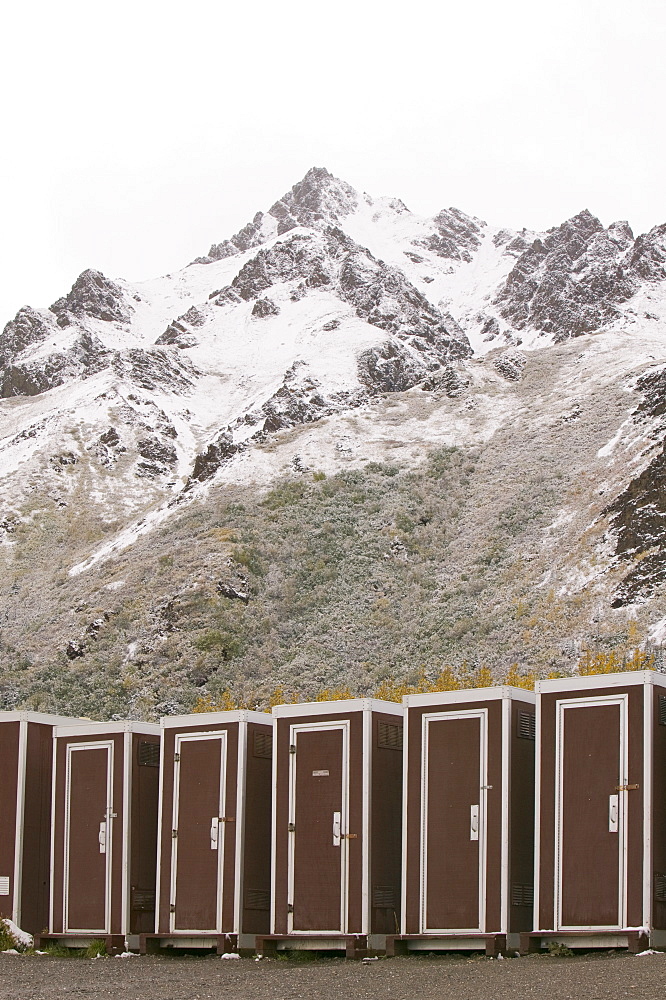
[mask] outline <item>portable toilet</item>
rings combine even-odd
[[[273,709],[275,724],[273,774],[273,809],[272,908],[271,935],[257,936],[256,949],[261,955],[283,949],[342,950],[352,958],[385,949],[386,935],[397,930],[400,910],[400,894],[402,766],[402,706],[372,699],[348,700],[277,706]]]
[[[666,693],[666,677],[650,670],[545,680],[537,683],[536,829],[535,856],[535,925],[532,934],[525,936],[523,950],[538,950],[555,941],[571,948],[624,947],[634,952],[666,944]]]
[[[10,918],[21,928],[31,934],[39,933],[48,924],[50,883],[49,876],[50,848],[53,726],[79,721],[53,715],[24,711],[0,712],[0,760],[3,766],[0,781],[0,918]]]
[[[141,936],[141,951],[165,948],[215,948],[218,954],[254,948],[255,935],[270,931],[271,794],[273,721],[269,714],[239,710],[162,718],[162,773],[161,777],[156,922],[153,934]]]
[[[520,932],[532,929],[534,803],[535,697],[531,691],[506,686],[409,695],[403,698],[405,735],[403,821],[403,876],[401,934],[388,940],[388,953],[424,950],[483,950],[492,957],[520,944]]]
[[[122,721],[105,723],[93,722],[55,726],[53,733],[53,799],[51,857],[51,901],[48,933],[38,936],[36,943],[55,939],[70,947],[84,947],[100,937],[110,953],[138,947],[138,936],[154,927],[160,727],[152,724]]]

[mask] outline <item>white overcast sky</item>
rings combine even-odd
[[[311,165],[321,165],[370,194],[400,196],[412,210],[428,215],[452,205],[490,221],[516,228],[547,229],[587,206],[606,224],[626,217],[637,234],[666,220],[664,179],[666,82],[666,0],[409,0],[398,5],[372,0],[241,2],[191,0],[172,6],[165,0],[60,0],[14,3],[3,15],[0,45],[1,118],[0,185],[0,329],[22,304],[47,305],[66,291],[83,268],[96,267],[109,276],[137,280],[177,269],[232,233],[292,186]]]

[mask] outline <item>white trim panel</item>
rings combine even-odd
[[[591,930],[620,930],[626,927],[627,915],[627,822],[628,813],[627,791],[619,791],[618,796],[618,922],[614,925],[584,926],[564,925],[562,919],[562,897],[563,805],[562,797],[565,712],[574,709],[618,706],[620,711],[619,726],[620,754],[620,772],[618,776],[618,785],[626,785],[628,781],[628,694],[584,698],[559,699],[556,704],[555,789],[555,844],[554,929],[558,931]]]
[[[308,928],[295,928],[293,908],[294,902],[295,832],[288,832],[288,904],[292,904],[292,911],[288,913],[288,933],[296,935],[301,934],[329,936],[333,934],[346,934],[348,923],[349,867],[348,841],[350,776],[350,721],[345,719],[329,723],[313,723],[295,724],[290,726],[290,745],[296,745],[299,733],[342,731],[342,785],[341,789],[340,844],[341,857],[340,862],[341,881],[340,888],[340,927],[319,931],[314,931]],[[298,752],[289,754],[289,797],[288,822],[297,829],[296,802],[296,773]]]
[[[217,834],[217,881],[216,904],[216,926],[212,928],[176,928],[176,893],[179,837],[172,838],[171,879],[170,906],[174,907],[169,920],[170,933],[187,934],[222,934],[223,881],[224,861],[226,838],[226,823],[218,821]],[[218,819],[225,816],[226,802],[227,764],[228,742],[226,728],[213,732],[191,733],[176,734],[174,749],[175,755],[180,755],[182,743],[220,740],[220,763],[218,813]],[[180,760],[174,761],[173,783],[173,821],[172,828],[179,831],[180,789]]]
[[[63,880],[63,933],[84,935],[93,933],[110,934],[112,881],[113,835],[114,803],[113,799],[114,755],[114,741],[96,741],[95,742],[67,744],[66,749],[64,847]],[[105,893],[105,926],[101,928],[73,928],[69,926],[68,910],[69,904],[70,813],[71,793],[71,756],[75,751],[107,749],[106,827],[105,832],[105,868],[106,872]]]
[[[501,686],[471,689],[459,689],[451,691],[432,692],[420,694],[407,695],[403,697],[403,704],[406,708],[465,703],[472,704],[489,701],[506,699],[535,704],[536,696],[533,691],[506,685]]]
[[[485,934],[486,918],[487,823],[488,726],[488,710],[483,708],[451,712],[431,713],[422,715],[421,809],[420,862],[420,933],[425,934],[451,934],[454,930],[457,935],[478,934]],[[428,779],[429,749],[429,727],[431,722],[444,722],[459,721],[465,719],[479,719],[479,765],[478,870],[478,926],[473,928],[431,928],[427,926],[427,857],[428,853],[427,846],[429,786]]]
[[[322,715],[338,715],[343,716],[351,712],[364,711],[369,711],[403,716],[403,708],[401,704],[374,699],[348,699],[336,701],[299,703],[291,705],[278,705],[273,707],[272,713],[275,718],[290,717],[316,717]]]

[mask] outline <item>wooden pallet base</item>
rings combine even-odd
[[[605,931],[566,931],[558,932],[552,931],[521,933],[520,938],[520,954],[531,954],[540,952],[548,948],[548,942],[559,943],[574,950],[578,948],[589,950],[596,948],[625,948],[630,954],[637,954],[649,948],[650,944],[649,934],[644,931]]]
[[[155,934],[140,934],[139,939],[139,954],[163,954],[165,950],[176,950],[180,948],[184,950],[214,950],[219,955],[239,952],[237,934],[198,934],[193,932],[188,934],[171,933]]]
[[[358,959],[369,957],[369,952],[367,935],[328,935],[324,937],[302,933],[291,935],[267,935],[257,936],[255,944],[257,955],[274,956],[281,950],[325,950],[329,951],[336,950],[344,951],[347,958]]]
[[[92,933],[88,934],[83,933],[75,934],[56,934],[40,934],[34,936],[34,946],[36,950],[43,950],[45,945],[52,943],[60,944],[65,947],[82,948],[93,941],[101,940],[105,942],[107,955],[117,955],[125,951],[125,935],[108,935]]]
[[[413,951],[457,951],[467,951],[472,950],[485,952],[486,956],[495,958],[506,953],[507,949],[506,935],[502,934],[431,935],[414,934],[410,935],[388,935],[386,941],[386,953],[387,957],[406,954]],[[418,946],[410,948],[410,944]]]

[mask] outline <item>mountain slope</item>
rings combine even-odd
[[[635,239],[625,222],[604,226],[586,210],[545,234],[497,229],[454,208],[420,219],[396,199],[373,199],[315,167],[300,183],[242,230],[178,273],[135,285],[87,270],[50,309],[23,308],[0,336],[1,608],[0,689],[4,703],[145,715],[189,707],[199,695],[231,687],[261,701],[277,682],[312,693],[315,687],[347,682],[362,694],[384,677],[449,663],[488,663],[499,673],[514,661],[540,670],[571,669],[585,641],[622,649],[628,632],[658,642],[663,632],[666,540],[662,483],[666,435],[666,226]]]

